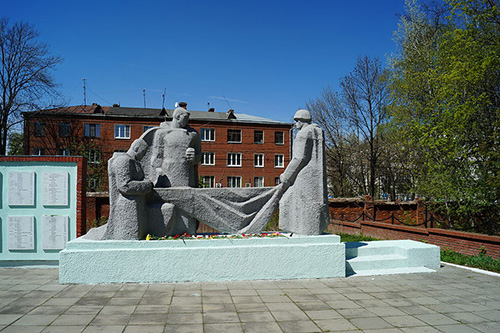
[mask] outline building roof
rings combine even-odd
[[[29,112],[22,113],[27,116],[44,115],[87,115],[123,117],[172,118],[173,109],[138,108],[117,106],[101,106],[97,104],[89,105],[72,106]],[[219,121],[226,122],[249,123],[269,124],[280,125],[292,125],[289,123],[240,113],[236,113],[232,110],[225,112],[212,112],[188,110],[190,114],[190,119],[201,121]]]

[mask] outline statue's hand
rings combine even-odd
[[[191,147],[186,149],[186,154],[185,156],[188,162],[194,162],[195,158],[195,149]]]

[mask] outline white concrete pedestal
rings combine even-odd
[[[241,280],[319,278],[345,277],[345,244],[340,242],[340,237],[336,235],[306,236],[297,236],[291,237],[232,239],[132,241],[92,241],[79,238],[68,243],[66,249],[60,252],[59,270],[60,274],[60,283],[98,284],[107,283],[141,283],[195,281],[218,281]]]

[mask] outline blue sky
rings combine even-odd
[[[290,122],[296,109],[304,106],[307,100],[318,96],[328,84],[337,89],[339,80],[352,70],[358,56],[378,57],[384,64],[388,56],[397,49],[392,37],[398,22],[397,14],[404,12],[404,0],[310,1],[214,1],[164,0],[160,1],[50,0],[0,0],[0,15],[9,17],[12,22],[21,20],[33,24],[40,33],[39,40],[49,44],[51,53],[63,57],[64,61],[54,74],[64,100],[70,105],[83,104],[83,78],[87,79],[87,104],[94,102],[104,105],[119,103],[123,106],[143,107],[143,89],[146,89],[146,106],[161,108],[163,90],[167,89],[165,106],[170,109],[176,101],[186,101],[190,110],[208,110],[207,102],[218,111],[227,111],[229,107],[224,96],[235,111]]]

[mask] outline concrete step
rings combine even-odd
[[[372,242],[350,242],[346,243],[346,259],[354,258],[360,256],[388,255],[393,254],[400,254],[401,250],[399,247],[392,243],[388,243],[383,241],[376,241]]]
[[[437,271],[424,267],[400,267],[398,268],[383,269],[363,270],[359,270],[355,272],[349,271],[346,272],[346,276],[361,276],[384,275],[399,274],[422,273],[432,273]]]
[[[384,255],[360,256],[356,257],[346,260],[346,271],[351,271],[356,272],[360,270],[369,270],[386,269],[390,269],[404,267],[408,266],[407,262],[408,262],[407,257],[395,254],[382,254]]]

